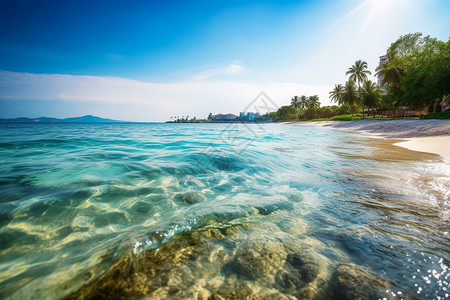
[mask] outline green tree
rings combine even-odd
[[[344,87],[340,84],[336,84],[333,90],[329,93],[331,100],[339,105],[342,105],[343,103],[343,99]]]
[[[345,103],[339,107],[338,114],[341,115],[351,114],[352,113],[352,109],[351,108],[348,104]]]
[[[346,75],[350,75],[349,79],[350,79],[358,83],[358,93],[363,113],[363,119],[364,117],[364,104],[362,100],[361,87],[361,83],[365,82],[366,81],[368,77],[367,75],[371,75],[371,73],[367,68],[367,61],[357,60],[354,65],[351,66],[346,73]]]
[[[314,95],[309,97],[308,98],[306,105],[307,109],[309,112],[309,118],[312,119],[312,115],[315,111],[316,109],[320,107],[320,104],[318,95]]]
[[[375,117],[375,112],[374,108],[376,108],[379,104],[381,102],[381,98],[382,92],[376,84],[369,80],[368,80],[364,82],[362,92],[362,99],[365,106],[372,109],[373,113],[373,117]]]
[[[388,89],[390,102],[394,102],[398,105],[402,105],[420,109],[428,105],[432,105],[435,111],[438,103],[442,101],[445,95],[450,94],[450,41],[444,42],[428,36],[424,36],[420,33],[415,33],[402,36],[388,47],[387,54],[389,61],[387,65],[382,67],[380,75],[384,75],[386,79],[383,83],[390,84],[390,88]]]
[[[276,113],[276,119],[282,121],[286,121],[293,120],[295,116],[295,110],[292,106],[288,105],[287,106],[283,106],[278,109]]]
[[[357,103],[358,99],[358,93],[354,82],[351,78],[344,84],[343,102],[350,107],[351,113],[353,118],[354,109]]]
[[[308,103],[309,100],[307,96],[303,95],[300,98],[300,108],[304,114],[306,110],[307,109]]]
[[[293,96],[293,98],[291,100],[291,105],[295,110],[295,116],[297,120],[299,118],[298,111],[300,107],[300,100],[299,96]]]
[[[377,67],[375,75],[381,77],[382,77],[380,84],[380,86],[389,89],[400,89],[404,73],[403,69],[398,65],[400,64],[393,59],[389,59],[388,57],[388,61],[378,67]]]

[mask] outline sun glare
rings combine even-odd
[[[370,0],[371,9],[375,12],[383,12],[389,9],[389,8],[394,0]]]

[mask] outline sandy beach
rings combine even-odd
[[[308,122],[290,123],[292,124],[305,125],[328,126],[341,129],[353,131],[359,131],[380,137],[399,139],[403,139],[404,141],[394,144],[411,150],[438,154],[443,157],[446,163],[450,163],[450,120],[439,120],[431,119],[429,120],[389,120],[385,121],[375,120],[347,121],[348,122],[338,121]]]

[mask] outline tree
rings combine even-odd
[[[382,92],[381,91],[376,84],[369,80],[368,80],[364,82],[363,86],[362,95],[362,99],[365,106],[372,109],[373,113],[373,117],[375,117],[375,112],[374,108],[378,106],[381,100],[381,96]]]
[[[331,98],[331,100],[338,104],[338,105],[342,105],[343,103],[343,99],[344,87],[340,84],[336,84],[334,88],[329,94]]]
[[[298,111],[300,107],[300,101],[299,96],[293,96],[293,98],[291,100],[291,105],[295,110],[296,113],[295,114],[296,119],[298,119],[299,118],[298,113]]]
[[[210,112],[207,119],[211,121],[212,119],[213,121],[213,116],[211,112]]]
[[[404,96],[402,102],[406,103],[410,102],[411,107],[422,108],[427,105],[432,105],[435,113],[438,103],[443,101],[445,95],[450,94],[450,39],[447,43],[431,38],[427,36],[424,41],[421,51],[415,52],[411,55],[410,62],[405,62],[405,75],[403,79],[402,86],[404,90]]]
[[[293,107],[289,105],[285,106],[283,106],[278,109],[276,113],[276,119],[278,120],[285,121],[292,120],[295,115],[295,111]]]
[[[304,95],[303,94],[300,98],[300,108],[303,112],[304,113],[308,105],[308,101],[309,101],[308,97]]]
[[[358,100],[358,97],[356,87],[354,81],[351,79],[349,79],[344,86],[343,101],[346,104],[350,107],[352,116],[353,117],[354,108]]]
[[[389,60],[387,65],[382,67],[380,75],[384,75],[386,79],[384,83],[390,84],[388,91],[392,102],[402,105],[420,109],[428,105],[433,105],[435,111],[438,103],[442,101],[445,95],[450,94],[450,41],[444,42],[428,36],[424,36],[420,33],[414,33],[401,36],[387,49],[387,55]]]
[[[306,105],[308,109],[309,113],[309,116],[311,120],[312,118],[312,114],[319,106],[320,108],[320,104],[318,95],[316,95],[308,97],[307,103]]]
[[[389,89],[400,89],[404,73],[403,69],[399,65],[394,59],[389,59],[388,57],[388,61],[378,67],[377,67],[375,75],[383,78],[380,83],[380,87],[386,87]]]
[[[367,75],[371,75],[371,73],[367,68],[367,61],[357,60],[354,65],[351,66],[346,73],[346,75],[350,75],[349,79],[350,79],[357,82],[358,84],[358,93],[363,113],[363,119],[364,117],[364,105],[363,101],[361,101],[362,97],[361,92],[361,83],[365,82],[367,79]]]

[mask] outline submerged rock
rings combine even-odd
[[[206,229],[177,233],[169,242],[161,244],[157,249],[150,249],[136,254],[130,250],[111,266],[107,272],[63,299],[140,299],[144,297],[155,299],[163,298],[168,299],[207,299],[213,297],[229,298],[234,294],[240,299],[240,295],[249,295],[248,286],[224,285],[223,281],[218,281],[216,285],[211,284],[220,272],[220,266],[233,258],[229,255],[223,254],[222,247],[215,242],[221,242],[224,237],[225,229],[223,233],[219,228],[204,228]],[[241,227],[241,225],[229,225],[228,230],[231,234],[239,230],[232,227]],[[209,278],[206,284],[203,278]],[[199,281],[204,283],[197,285]]]
[[[383,299],[386,295],[386,291],[388,288],[387,283],[377,275],[358,267],[349,265],[342,265],[335,271],[332,277],[329,289],[331,299]]]
[[[300,275],[303,282],[307,283],[311,282],[315,280],[319,273],[319,261],[312,256],[304,254],[293,254],[287,256],[287,261]]]
[[[250,278],[256,279],[258,277],[271,273],[279,268],[284,262],[286,258],[286,253],[282,243],[277,239],[264,236],[260,236],[256,237],[250,237],[237,248],[235,262],[242,274]]]
[[[200,193],[199,192],[195,192],[191,191],[190,192],[182,193],[176,195],[175,197],[176,201],[182,204],[193,204],[206,201],[206,197]]]
[[[315,280],[319,274],[320,266],[317,260],[313,257],[308,255],[296,253],[287,255],[286,263],[281,270],[278,271],[275,277],[275,281],[284,291],[288,292],[292,292],[299,291],[301,288]]]
[[[216,294],[215,293],[214,298],[215,300],[218,296],[222,297],[217,299],[244,299],[248,296],[252,294],[252,291],[248,285],[244,282],[237,284],[230,285],[232,284],[226,284],[220,287]]]

